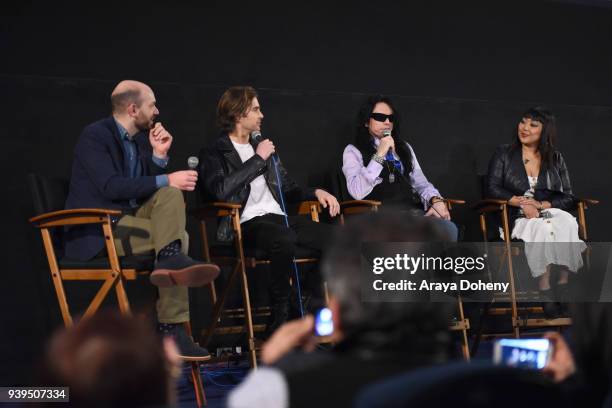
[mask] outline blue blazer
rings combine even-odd
[[[140,205],[157,190],[156,175],[165,173],[165,169],[155,164],[152,159],[152,148],[149,143],[148,132],[141,132],[134,136],[138,147],[138,158],[142,176],[137,178],[129,178],[128,161],[124,159],[124,148],[113,116],[88,125],[83,131],[74,150],[74,157],[68,197],[65,205],[65,209],[86,208],[97,208],[123,210],[130,210],[129,199],[136,199]],[[68,258],[80,260],[89,260],[98,254],[105,245],[101,225],[71,226],[65,233],[65,253]]]

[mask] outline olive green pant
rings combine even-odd
[[[181,191],[172,187],[162,187],[132,215],[125,215],[119,220],[114,231],[115,244],[119,256],[149,253],[153,251],[157,254],[165,246],[178,239],[181,241],[181,252],[187,255],[188,247],[188,235],[185,229],[186,220],[184,199]],[[180,323],[189,321],[189,310],[188,289],[184,287],[173,287],[171,288],[158,288],[159,296],[156,307],[159,323]]]

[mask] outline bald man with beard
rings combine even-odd
[[[216,265],[196,261],[188,256],[188,236],[185,230],[186,218],[183,191],[193,191],[197,182],[198,172],[189,170],[166,173],[173,137],[156,119],[159,114],[153,90],[143,82],[124,80],[116,86],[111,95],[112,116],[89,125],[84,129],[76,145],[66,209],[83,208],[104,208],[121,210],[123,215],[113,220],[115,244],[119,256],[155,253],[155,267],[150,276],[151,282],[159,287],[157,314],[160,332],[174,336],[182,355],[192,357],[205,357],[209,353],[195,344],[185,331],[183,323],[189,321],[188,287],[202,286],[214,280],[220,272]],[[66,230],[65,247],[67,258],[82,260],[107,257],[102,231],[99,225],[79,225]]]

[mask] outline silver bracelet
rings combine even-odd
[[[371,160],[373,160],[378,163],[382,165],[384,164],[385,158],[377,155],[378,154],[374,153],[371,158]]]

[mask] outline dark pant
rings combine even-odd
[[[294,274],[293,260],[297,247],[304,247],[313,251],[312,257],[320,257],[323,250],[329,246],[335,227],[329,224],[317,223],[304,216],[288,216],[290,228],[286,227],[284,216],[273,214],[267,214],[251,219],[241,225],[245,246],[250,249],[263,251],[271,262],[271,281],[269,290],[271,299],[274,304],[287,302],[290,294],[289,278]]]

